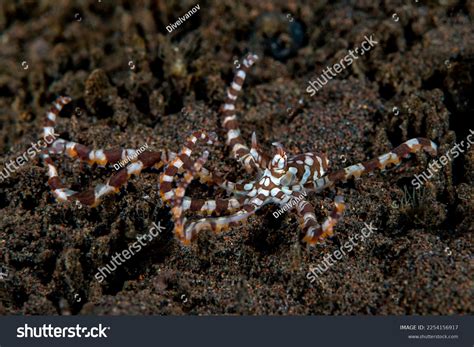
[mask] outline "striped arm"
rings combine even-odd
[[[52,159],[46,150],[43,154],[43,159],[48,167],[48,184],[52,190],[54,196],[57,200],[62,202],[73,201],[78,201],[84,205],[94,207],[98,205],[105,196],[118,192],[120,188],[127,182],[132,175],[139,175],[143,169],[151,167],[161,162],[161,154],[158,152],[147,152],[141,153],[136,161],[112,175],[108,181],[104,184],[98,184],[95,188],[91,188],[82,192],[79,192],[66,188],[59,178],[57,169]]]
[[[112,165],[122,160],[127,160],[130,164],[138,160],[137,155],[137,150],[133,149],[121,149],[121,148],[109,150],[99,149],[91,149],[87,146],[72,141],[68,141],[60,138],[55,141],[49,148],[50,155],[65,155],[73,159],[77,159],[91,165],[96,164],[101,166]],[[174,157],[175,155],[172,151],[166,157]]]
[[[300,202],[297,206],[298,213],[302,215],[304,220],[304,225],[303,229],[305,232],[305,236],[303,240],[307,243],[312,246],[323,241],[327,238],[332,236],[334,232],[334,227],[342,216],[345,209],[345,205],[342,196],[336,196],[334,202],[335,205],[333,210],[325,221],[322,226],[319,226],[316,221],[313,207],[308,203],[304,204],[305,201]],[[307,205],[311,206],[309,209]]]
[[[160,195],[164,202],[171,204],[175,198],[175,191],[172,184],[175,180],[175,175],[184,170],[193,170],[194,164],[191,158],[191,155],[198,140],[202,141],[208,144],[212,144],[216,141],[216,136],[213,132],[208,135],[205,131],[196,131],[190,135],[179,154],[167,165],[164,171],[160,176]]]
[[[85,162],[91,165],[96,164],[103,166],[116,163],[120,161],[128,158],[130,163],[132,163],[138,160],[137,150],[133,149],[114,149],[110,150],[98,149],[91,149],[87,146],[71,141],[59,138],[54,141],[48,149],[50,155],[66,155],[71,158],[75,158]],[[50,136],[50,134],[54,134],[56,124],[59,114],[65,105],[71,102],[71,97],[59,96],[53,103],[52,107],[47,111],[43,129],[43,137]],[[162,152],[160,154],[164,161],[175,156],[174,152]],[[151,155],[158,155],[156,152]]]
[[[205,230],[210,230],[217,233],[225,231],[232,227],[244,222],[247,218],[256,212],[262,205],[265,199],[264,195],[258,195],[250,200],[247,204],[243,205],[239,211],[229,216],[226,216],[214,218],[205,218],[189,223],[186,227],[182,241],[186,246],[194,239],[195,239],[200,231]]]
[[[296,211],[298,216],[300,227],[305,233],[307,235],[314,233],[321,228],[321,227],[317,220],[315,213],[314,208],[310,202],[308,202],[303,194],[299,192],[295,192],[291,195],[296,199],[298,199],[298,203],[296,205]]]
[[[69,97],[59,96],[53,103],[50,109],[47,111],[45,121],[44,119],[43,134],[43,138],[47,138],[53,136],[55,129],[57,119],[60,113],[64,106],[71,102],[72,99]],[[50,143],[53,141],[47,141]]]
[[[336,171],[316,180],[310,184],[305,185],[305,188],[308,188],[312,190],[320,191],[338,182],[345,181],[352,178],[360,178],[362,174],[368,174],[378,169],[383,170],[390,165],[397,165],[401,162],[402,158],[406,158],[411,154],[420,152],[423,150],[433,156],[437,155],[437,145],[429,139],[423,138],[414,138],[403,143],[388,153],[382,155],[369,161],[349,166],[344,169]]]
[[[230,181],[226,179],[220,175],[215,173],[210,173],[206,168],[202,168],[197,174],[200,178],[200,182],[205,184],[212,185],[216,185],[227,192],[236,195],[247,195],[248,191],[252,190],[256,183],[256,181],[252,181],[245,183],[237,182],[237,183]]]
[[[186,172],[183,178],[179,183],[175,191],[175,196],[173,202],[173,206],[171,210],[173,218],[174,224],[174,233],[181,241],[184,237],[184,227],[185,221],[184,214],[183,201],[185,192],[187,187],[195,177],[196,173],[200,171],[207,160],[209,153],[208,151],[204,151],[203,155],[197,159],[192,168],[186,170]]]
[[[250,153],[259,168],[266,168],[271,159],[261,150],[259,145],[258,144],[256,134],[254,131],[252,134],[252,142],[251,146]]]
[[[136,155],[136,151],[132,149],[100,150],[92,150],[84,145],[60,138],[55,140],[50,146],[42,151],[42,157],[48,168],[48,184],[52,190],[54,197],[59,201],[65,202],[76,201],[87,206],[97,206],[105,196],[119,191],[120,187],[124,185],[132,175],[139,175],[143,169],[154,166],[160,167],[170,160],[175,154],[165,150],[161,152],[154,152],[148,151]],[[113,164],[129,156],[130,160],[129,165],[113,174],[107,182],[81,192],[74,191],[66,187],[61,181],[58,175],[58,171],[52,157],[58,155],[64,155],[75,158],[90,164],[96,164],[100,165]],[[72,100],[68,97],[60,96],[53,103],[52,107],[48,110],[44,124],[43,131],[43,137],[51,136],[54,132],[58,116],[64,106]]]
[[[234,158],[243,163],[243,164],[247,171],[251,172],[260,168],[258,166],[241,136],[241,134],[235,111],[235,103],[245,80],[248,71],[258,58],[256,54],[249,53],[243,60],[242,68],[237,71],[233,81],[227,92],[227,97],[222,109],[223,117],[223,121],[222,125],[227,132],[227,144],[231,149]]]
[[[244,204],[247,199],[246,197],[233,198],[225,199],[211,199],[207,200],[201,199],[196,199],[188,197],[184,197],[183,202],[183,210],[186,211],[197,212],[203,214],[210,215],[213,213],[220,215],[226,212],[232,212],[238,210]]]

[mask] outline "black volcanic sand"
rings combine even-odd
[[[473,1],[388,1],[375,4],[371,1],[307,4],[292,1],[266,2],[202,1],[198,12],[170,34],[164,29],[193,7],[196,2],[90,1],[67,6],[44,0],[0,3],[0,129],[1,168],[38,140],[46,110],[58,95],[70,95],[74,100],[62,111],[57,129],[61,136],[96,148],[139,147],[179,149],[190,131],[200,129],[218,132],[221,142],[212,148],[208,166],[234,180],[251,178],[228,154],[218,112],[238,61],[250,49],[262,56],[249,75],[237,106],[245,140],[255,131],[265,151],[272,151],[271,142],[280,141],[291,154],[314,150],[328,153],[333,170],[376,156],[413,137],[427,137],[438,143],[442,154],[467,137],[473,113],[474,39],[472,20]],[[401,166],[360,180],[337,185],[346,198],[347,210],[332,240],[310,249],[303,245],[296,215],[291,211],[276,219],[274,205],[264,207],[244,225],[221,236],[203,232],[191,247],[183,247],[173,238],[169,207],[164,207],[158,195],[158,171],[148,170],[95,209],[56,203],[48,187],[45,168],[36,157],[0,184],[0,265],[9,269],[7,277],[0,282],[0,314],[437,314],[472,313],[472,256],[474,153],[471,148],[449,164],[413,195],[412,178],[426,169],[430,159],[425,153],[412,157]],[[311,97],[305,91],[308,80],[316,78],[326,66],[334,64],[371,34],[378,44]],[[167,230],[100,284],[94,273],[151,227],[152,222],[160,222]],[[104,182],[115,169],[94,168],[66,159],[60,162],[60,176],[75,190]],[[305,276],[309,270],[363,229],[364,223],[372,223],[378,230],[312,284]],[[320,221],[332,205],[333,193],[309,194]],[[214,190],[194,182],[188,191],[191,196],[215,196]]]

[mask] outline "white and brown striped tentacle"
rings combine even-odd
[[[334,207],[330,214],[321,226],[315,228],[311,227],[306,230],[305,236],[303,240],[310,245],[314,245],[320,242],[323,242],[326,238],[331,237],[334,233],[334,227],[340,219],[344,213],[345,207],[344,201],[342,196],[336,196],[334,202]]]
[[[420,152],[424,150],[432,156],[435,156],[437,152],[437,145],[429,139],[423,138],[414,138],[403,143],[389,152],[369,161],[349,166],[341,170],[336,171],[314,181],[313,187],[306,186],[306,188],[312,188],[311,190],[320,191],[339,182],[344,182],[352,178],[360,178],[362,174],[367,174],[377,170],[384,170],[390,165],[398,165],[403,158],[407,158],[411,154]]]
[[[203,155],[196,160],[192,168],[188,168],[183,178],[177,185],[173,202],[173,206],[171,210],[173,218],[174,224],[174,233],[180,240],[184,239],[184,225],[186,221],[184,214],[185,209],[183,205],[185,192],[187,187],[192,181],[195,177],[196,173],[200,171],[207,160],[209,153],[208,151],[204,151]]]
[[[301,185],[306,185],[306,183],[311,182],[318,179],[323,176],[328,168],[329,162],[327,158],[324,154],[321,154],[309,152],[309,153],[300,154],[289,158],[287,166],[288,164],[287,174],[291,174],[296,181],[292,183],[297,183]]]
[[[300,193],[292,195],[295,197],[299,199],[299,200],[296,206],[296,211],[299,218],[301,228],[306,235],[314,235],[318,233],[318,230],[321,230],[321,227],[317,220],[314,208],[311,203],[307,201],[305,197]]]
[[[252,134],[252,136],[250,153],[252,157],[253,157],[259,168],[265,168],[267,167],[269,162],[270,162],[270,158],[263,152],[258,144],[256,134],[254,131]]]
[[[78,201],[84,205],[93,207],[98,205],[105,196],[118,192],[120,188],[129,180],[132,175],[139,175],[143,169],[148,168],[153,166],[161,161],[161,154],[158,152],[145,152],[140,154],[135,162],[131,163],[124,168],[114,173],[106,183],[97,185],[95,188],[88,189],[82,192],[79,192],[66,188],[58,176],[58,172],[49,153],[45,151],[43,155],[44,160],[48,167],[48,183],[56,199],[62,202],[73,201]]]
[[[160,195],[165,203],[172,204],[175,197],[175,189],[173,189],[173,183],[177,174],[185,170],[192,170],[194,164],[191,158],[191,155],[198,140],[205,142],[208,144],[213,144],[216,139],[216,135],[213,133],[208,134],[203,131],[195,131],[187,138],[186,142],[176,158],[169,162],[164,171],[160,176]]]
[[[101,150],[93,150],[81,144],[61,139],[57,139],[52,145],[43,152],[43,156],[48,165],[49,185],[53,191],[53,195],[60,201],[67,201],[76,200],[86,205],[95,206],[99,203],[104,196],[118,191],[120,187],[125,184],[131,175],[138,175],[142,169],[155,165],[159,168],[175,157],[175,153],[167,151],[159,152],[145,152],[136,157],[136,151],[131,149]],[[58,176],[58,171],[50,155],[61,155],[63,154],[91,164],[97,164],[101,165],[112,164],[129,157],[130,163],[127,167],[120,170],[109,179],[106,184],[99,185],[95,188],[80,192],[69,189],[64,186]],[[67,97],[59,97],[54,103],[52,108],[47,114],[47,118],[43,132],[45,136],[54,133],[54,127],[56,123],[58,115],[64,105],[72,100]]]
[[[55,198],[59,201],[65,202],[69,200],[71,196],[78,192],[66,188],[59,178],[57,169],[54,163],[47,150],[44,150],[42,154],[43,161],[48,168],[48,184],[50,187]]]
[[[49,152],[50,147],[42,150],[42,154],[41,156],[48,169],[48,183],[53,191],[53,195],[60,201],[66,201],[76,192],[66,188],[61,182],[58,176],[58,172]],[[55,132],[55,127],[59,114],[63,107],[71,101],[70,97],[59,96],[53,103],[50,109],[47,111],[42,133],[43,138],[56,137]],[[56,139],[53,144],[59,142]]]
[[[135,149],[114,149],[110,150],[100,149],[91,149],[87,146],[60,138],[58,138],[48,147],[49,155],[66,155],[71,158],[75,158],[85,162],[91,165],[96,164],[104,166],[108,164],[114,164],[121,160],[128,159],[130,163],[132,163],[138,160]],[[52,107],[47,112],[43,130],[43,137],[54,134],[57,121],[59,114],[63,107],[71,101],[71,97],[59,96],[53,103]],[[168,151],[164,151],[160,154],[164,163],[169,158],[174,158],[175,154]]]
[[[265,200],[265,196],[260,194],[251,199],[237,212],[232,215],[214,218],[205,218],[189,223],[185,228],[185,238],[182,240],[184,244],[189,244],[197,235],[201,230],[210,230],[217,233],[224,231],[233,226],[239,225],[239,224],[244,222],[248,217],[255,213],[263,204]]]
[[[247,196],[249,192],[256,188],[256,186],[258,181],[240,182],[235,183],[228,180],[222,179],[224,180],[220,182],[220,181],[216,179],[216,184],[221,188],[234,195],[239,196]]]
[[[138,160],[137,150],[133,149],[114,149],[110,150],[100,149],[91,149],[87,146],[72,141],[68,141],[60,138],[53,142],[53,144],[48,148],[50,155],[65,155],[73,159],[77,159],[91,165],[96,164],[100,166],[112,165],[122,160],[127,160],[128,163],[132,163]],[[176,155],[172,152],[166,151],[166,158],[173,157]],[[161,152],[162,157],[165,152]]]
[[[68,188],[62,183],[58,175],[58,171],[51,156],[64,154],[72,158],[77,158],[90,164],[94,164],[104,165],[108,163],[112,164],[124,158],[128,155],[137,153],[133,150],[90,150],[88,147],[78,143],[59,138],[54,141],[50,146],[42,151],[42,157],[48,168],[48,183],[56,199],[63,202],[76,200],[85,205],[96,206],[104,196],[118,191],[121,186],[129,179],[132,174],[138,175],[142,169],[155,165],[163,165],[163,162],[167,162],[169,156],[174,154],[164,151],[163,153],[153,152],[145,152],[135,157],[129,165],[116,173],[108,180],[106,184],[101,184],[91,189],[86,190],[82,192],[78,192]],[[51,136],[54,133],[57,120],[60,112],[64,106],[72,100],[68,97],[60,96],[53,103],[53,105],[47,113],[43,129],[43,137]]]
[[[231,213],[241,208],[243,204],[245,204],[248,199],[243,196],[237,198],[226,198],[208,199],[210,200],[192,198],[188,197],[184,197],[183,202],[183,209],[192,212],[196,212],[200,214],[206,215],[210,215],[214,213],[218,215],[225,213]]]
[[[222,109],[223,117],[223,126],[227,131],[227,139],[226,143],[230,146],[234,158],[243,163],[244,167],[250,172],[259,169],[259,167],[250,153],[250,149],[246,146],[244,141],[242,138],[235,110],[235,105],[237,97],[243,85],[247,73],[250,68],[258,58],[255,54],[249,53],[243,60],[242,68],[238,70],[231,85],[227,90],[227,96]]]
[[[224,190],[228,193],[239,195],[246,195],[247,191],[246,187],[249,187],[249,184],[254,186],[255,180],[247,183],[235,182],[230,181],[218,174],[212,173],[207,169],[203,167],[200,172],[197,173],[197,175],[200,179],[200,182],[209,185],[216,185]]]
[[[44,119],[43,134],[43,138],[48,138],[51,136],[55,139],[55,128],[58,116],[64,106],[71,102],[71,97],[59,96],[53,103],[49,110],[47,111],[45,121]],[[47,142],[52,142],[51,140]]]

